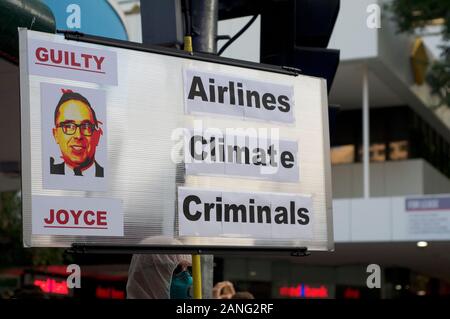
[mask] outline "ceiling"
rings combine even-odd
[[[339,105],[343,109],[350,109],[361,108],[362,102],[362,84],[363,72],[362,64],[356,63],[350,63],[340,62],[332,87],[329,98],[329,103]],[[395,92],[382,81],[369,69],[369,103],[370,107],[381,107],[403,105],[407,104],[404,100],[399,97]]]

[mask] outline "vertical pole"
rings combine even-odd
[[[218,16],[219,0],[205,0],[201,1],[195,0],[191,2],[192,21],[193,35],[193,46],[195,52],[213,53],[217,53],[217,40]]]
[[[363,119],[363,172],[364,198],[370,198],[370,181],[369,158],[370,137],[369,133],[370,131],[369,122],[369,93],[368,72],[368,68],[366,64],[364,64],[363,67],[362,88],[363,112],[362,111]]]
[[[200,255],[196,254],[192,254],[192,269],[193,285],[193,289],[194,299],[202,299],[202,291],[201,264]],[[193,53],[192,39],[191,35],[188,33],[184,37],[184,50],[190,53]]]
[[[201,262],[200,255],[196,254],[192,255],[192,269],[193,285],[193,289],[194,299],[202,299],[202,293],[201,266]]]
[[[198,52],[217,54],[217,36],[218,22],[219,0],[205,0],[201,1],[197,0],[192,0],[190,3],[190,11],[192,15],[192,35],[193,51]],[[214,255],[202,255],[200,260],[201,262],[201,280],[202,288],[201,292],[204,299],[212,299],[214,261]]]
[[[202,298],[205,299],[212,299],[213,280],[214,268],[214,256],[212,255],[201,255],[201,263],[202,267],[201,271],[202,275]]]

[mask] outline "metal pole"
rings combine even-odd
[[[190,2],[190,9],[192,16],[192,37],[193,51],[197,52],[217,54],[217,38],[218,18],[219,0],[204,0],[202,1],[194,0]],[[213,255],[201,255],[201,289],[202,297],[206,299],[211,299],[212,297],[214,260]],[[200,258],[200,255],[194,258]]]
[[[194,299],[202,299],[202,285],[201,266],[201,262],[200,255],[196,254],[192,254],[192,266],[193,288],[193,294]],[[193,52],[192,41],[191,35],[185,35],[184,38],[184,50],[190,53],[192,53]]]
[[[202,298],[205,299],[211,299],[213,298],[212,293],[213,285],[214,285],[213,281],[214,265],[214,255],[201,255],[201,261],[202,267],[201,271],[202,275]]]
[[[217,35],[218,19],[218,9],[219,7],[218,0],[205,0],[201,1],[195,0],[191,2],[192,23],[193,33],[193,47],[195,52],[217,53],[217,43],[216,39]]]
[[[192,267],[193,287],[193,294],[194,299],[202,299],[202,285],[201,266],[201,262],[200,255],[194,254],[192,256]]]
[[[369,120],[369,91],[368,72],[368,68],[366,64],[363,65],[363,71],[362,84],[363,90],[362,95],[363,113],[362,111],[363,119],[363,176],[364,194],[364,198],[370,198],[370,181],[369,158],[370,138],[369,131],[370,133]]]

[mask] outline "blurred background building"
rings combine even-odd
[[[425,79],[427,68],[440,56],[442,21],[431,21],[418,35],[400,33],[386,2],[379,0],[341,0],[339,13],[331,35],[318,47],[341,50],[338,72],[324,70],[324,74],[332,73],[329,80],[329,104],[336,106],[332,114],[331,147],[335,252],[315,252],[303,258],[261,258],[214,256],[214,281],[230,280],[241,290],[248,290],[258,298],[393,298],[450,296],[450,107],[437,105],[437,101]],[[65,266],[32,266],[25,263],[32,251],[24,254],[22,265],[14,265],[5,258],[0,266],[0,294],[27,284],[38,286],[49,296],[88,298],[124,298],[129,256],[62,256],[61,262],[75,262],[83,266],[82,290],[68,290],[65,284]],[[67,0],[43,0],[53,12],[57,29],[66,29],[142,43],[141,1],[137,0],[95,1]],[[0,119],[0,191],[2,195],[0,223],[7,224],[7,209],[19,199],[15,194],[20,190],[20,130],[18,65],[0,58],[0,94],[2,102],[2,115]],[[284,51],[276,52],[269,58],[271,36],[263,16],[259,17],[221,56],[257,62],[276,62],[294,61],[299,43],[295,43],[289,59],[283,59]],[[222,1],[219,14],[218,35],[234,35],[250,20],[251,16],[232,17],[224,7],[234,1]],[[366,285],[368,264],[380,264],[382,276],[381,289],[369,289]],[[11,245],[11,237],[0,233],[0,246],[20,251],[21,242]],[[36,253],[31,260],[36,264],[45,264],[45,260],[59,260]],[[78,11],[75,3],[82,12],[81,25],[68,17]],[[297,39],[308,50],[316,47]],[[293,0],[278,1],[290,6]],[[226,41],[218,41],[218,50]]]

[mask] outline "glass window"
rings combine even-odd
[[[382,162],[386,161],[386,145],[383,143],[375,143],[370,145],[369,150],[369,161],[372,162]],[[361,162],[363,161],[363,155],[362,146],[360,145],[358,149],[358,161]]]
[[[389,143],[389,156],[390,160],[403,160],[408,159],[409,155],[408,146],[408,141],[395,141]]]
[[[386,161],[386,145],[383,143],[377,143],[371,145],[369,150],[370,152],[370,161],[373,162],[381,162]]]
[[[355,154],[355,149],[354,145],[343,145],[341,146],[335,146],[331,148],[331,163],[334,164],[341,164],[352,163],[354,162]]]

